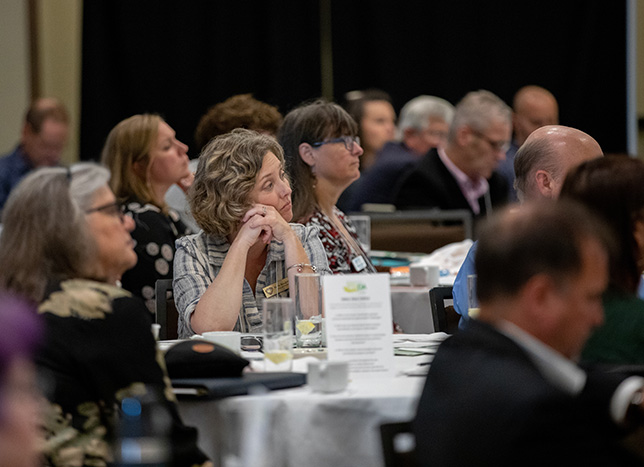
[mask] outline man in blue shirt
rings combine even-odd
[[[583,162],[603,155],[602,150],[597,141],[587,134],[574,128],[556,125],[550,125],[539,128],[529,135],[525,142],[517,152],[514,167],[516,174],[515,185],[520,201],[526,201],[544,199],[557,199],[566,175],[570,170]],[[476,274],[474,263],[477,242],[475,242],[468,253],[458,273],[453,286],[454,307],[457,313],[461,315],[459,327],[464,328],[469,317],[468,312],[468,299],[467,276]]]
[[[40,98],[33,102],[26,113],[20,142],[14,150],[0,159],[0,209],[2,209],[11,191],[27,173],[37,168],[45,166],[54,166],[59,164],[61,155],[67,141],[69,132],[69,118],[67,110],[61,102],[53,98]]]

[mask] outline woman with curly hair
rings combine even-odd
[[[179,315],[179,338],[206,331],[229,330],[256,332],[262,328],[261,303],[266,298],[289,295],[288,284],[293,282],[295,274],[299,272],[330,273],[324,251],[316,230],[289,223],[293,216],[290,185],[284,171],[283,150],[274,138],[262,135],[252,130],[238,129],[214,139],[201,152],[194,183],[188,194],[191,211],[202,232],[178,240],[174,266],[174,293]]]

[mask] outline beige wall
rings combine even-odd
[[[27,39],[28,24],[27,9],[27,2],[23,0],[2,0],[0,19],[0,155],[10,151],[17,143],[20,137],[21,123],[25,109],[30,99],[29,80],[29,47]]]
[[[63,155],[63,162],[71,162],[79,159],[78,151],[80,114],[81,35],[82,25],[82,0],[39,0],[37,12],[39,21],[38,44],[40,52],[40,87],[41,95],[58,97],[68,106],[71,116],[71,130],[69,143]],[[24,112],[31,99],[28,18],[27,0],[2,0],[0,19],[0,123],[0,155],[8,152],[19,140]]]
[[[68,106],[71,116],[70,140],[63,157],[63,161],[70,162],[79,160],[78,149],[79,145],[81,77],[82,0],[39,0],[38,5],[38,16],[40,23],[39,33],[40,67],[40,88],[42,96],[53,96],[59,98]]]

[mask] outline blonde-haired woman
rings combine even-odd
[[[120,122],[110,131],[102,153],[102,162],[111,170],[110,186],[119,200],[124,205],[126,214],[132,217],[136,224],[132,236],[136,242],[137,265],[123,275],[122,282],[123,288],[144,299],[149,309],[154,311],[154,288],[156,280],[172,278],[175,242],[179,237],[191,233],[175,211],[168,208],[165,202],[165,194],[174,183],[187,190],[193,178],[188,166],[187,146],[177,139],[174,131],[160,116],[153,114],[142,114],[130,117]]]
[[[289,296],[289,287],[297,272],[309,272],[330,273],[323,248],[316,230],[288,222],[293,218],[290,184],[285,174],[282,148],[274,138],[262,135],[252,130],[238,129],[214,139],[202,150],[193,186],[189,193],[190,209],[202,232],[178,240],[174,268],[174,284],[175,300],[179,313],[179,337],[185,337],[206,331],[229,330],[256,332],[261,329],[261,303],[265,299],[277,296]]]

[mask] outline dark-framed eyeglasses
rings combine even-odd
[[[90,214],[96,212],[102,212],[106,214],[118,217],[121,222],[123,222],[125,215],[125,206],[117,201],[90,209],[85,211],[86,214]]]
[[[472,128],[472,133],[476,136],[485,141],[496,151],[505,152],[509,149],[510,145],[510,141],[496,141],[492,140],[488,137],[482,133],[473,129]]]
[[[311,147],[319,147],[325,144],[336,143],[343,143],[345,147],[348,151],[352,151],[354,147],[354,143],[360,146],[360,138],[357,136],[343,136],[339,137],[330,139],[320,142],[311,143]]]

